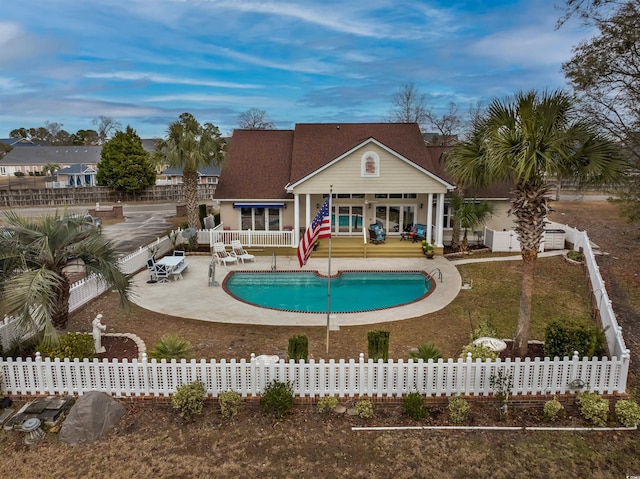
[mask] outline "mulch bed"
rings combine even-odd
[[[533,360],[535,357],[544,358],[543,344],[539,343],[533,343],[529,342],[527,350],[528,348],[527,354],[525,357]],[[517,357],[512,354],[513,341],[509,340],[506,340],[507,348],[499,354],[499,358],[503,360],[509,358],[514,359]]]
[[[107,350],[103,353],[97,354],[95,358],[102,359],[127,359],[129,360],[138,358],[138,348],[136,343],[132,339],[122,336],[102,336],[102,345]]]

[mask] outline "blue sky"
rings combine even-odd
[[[589,37],[589,32],[570,24],[557,31],[554,26],[561,13],[551,0],[436,1],[371,0],[363,1],[304,0],[284,1],[205,0],[25,0],[3,10],[0,20],[0,137],[6,137],[13,128],[43,126],[45,121],[61,123],[71,134],[82,128],[92,128],[91,120],[103,114],[133,128],[143,137],[163,136],[169,123],[188,110],[201,122],[214,122],[225,135],[237,127],[239,114],[252,108],[264,109],[277,128],[288,129],[298,122],[374,122],[389,119],[392,96],[403,84],[413,83],[425,94],[436,113],[443,113],[452,100],[464,113],[472,102],[486,102],[521,90],[566,87],[560,64],[570,58],[571,48]]]

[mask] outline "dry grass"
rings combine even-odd
[[[330,358],[357,358],[359,353],[367,351],[366,333],[373,329],[384,329],[390,331],[390,357],[407,359],[411,349],[422,343],[434,342],[446,356],[457,357],[464,345],[468,343],[472,329],[481,321],[490,320],[503,338],[512,338],[516,326],[520,285],[520,261],[462,265],[462,276],[473,279],[473,289],[462,291],[450,305],[438,312],[402,321],[382,323],[376,325],[343,327],[339,331],[331,333]],[[89,332],[91,320],[101,311],[110,331],[135,333],[143,339],[149,347],[165,334],[176,334],[192,343],[194,347],[194,357],[215,358],[248,358],[250,354],[275,354],[286,358],[288,338],[295,334],[306,334],[309,339],[309,349],[311,357],[326,358],[325,349],[326,330],[322,327],[275,327],[225,324],[178,318],[144,310],[134,305],[127,312],[119,309],[116,295],[107,293],[72,315],[70,328]],[[584,277],[579,267],[567,264],[559,257],[539,259],[532,322],[532,339],[543,339],[544,327],[547,321],[556,317],[589,318],[591,314]]]
[[[422,424],[404,420],[396,410],[378,410],[376,417],[368,421],[347,417],[320,416],[311,408],[298,407],[292,416],[280,422],[265,418],[253,407],[244,407],[236,421],[224,420],[214,405],[208,404],[199,422],[185,423],[167,407],[132,408],[109,438],[90,445],[71,447],[58,442],[55,435],[49,434],[44,444],[27,447],[21,443],[23,434],[15,432],[0,434],[0,467],[14,478],[148,477],[167,478],[254,477],[291,478],[295,477],[400,478],[436,477],[442,478],[489,477],[498,479],[518,477],[537,478],[601,478],[624,477],[640,470],[637,433],[627,432],[617,434],[530,432],[444,432],[424,431],[362,432],[352,431],[350,427],[363,425]]]

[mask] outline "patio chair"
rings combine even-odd
[[[150,280],[153,281],[157,280],[156,275],[155,265],[156,265],[154,258],[153,257],[148,259],[146,263],[147,265],[147,269],[149,270],[150,274]]]
[[[369,226],[370,242],[374,244],[381,244],[385,242],[386,237],[386,233],[383,228],[379,223],[376,223]]]
[[[173,255],[176,256],[185,256],[185,251],[183,250],[174,250]]]
[[[167,266],[163,264],[156,263],[155,266],[155,274],[156,280],[160,283],[165,283],[169,281],[169,277],[171,273],[171,272]]]
[[[410,237],[411,237],[413,242],[416,242],[421,241],[426,239],[426,232],[427,226],[422,224],[415,224],[414,228],[412,233],[410,233]]]
[[[232,247],[231,255],[237,258],[244,264],[245,261],[255,261],[255,256],[251,254],[244,250],[239,240],[231,240],[231,249]]]
[[[213,255],[216,260],[218,264],[224,264],[225,266],[229,263],[238,263],[238,259],[234,254],[233,256],[226,251],[224,243],[220,242],[216,242],[214,245],[214,251]]]

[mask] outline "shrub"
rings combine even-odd
[[[192,349],[192,344],[188,341],[180,338],[176,335],[166,335],[161,338],[160,341],[156,342],[148,354],[150,358],[159,360],[164,359],[168,360],[175,359],[186,359],[191,355]]]
[[[433,342],[421,344],[417,347],[417,351],[411,351],[409,354],[410,358],[418,360],[419,359],[426,361],[430,359],[435,361],[442,358],[442,353],[434,344]]]
[[[403,397],[402,402],[402,409],[403,413],[407,415],[413,419],[420,420],[429,415],[424,405],[424,401],[422,395],[417,392],[412,392]]]
[[[242,398],[240,394],[234,391],[227,391],[220,394],[218,400],[220,407],[222,416],[228,419],[231,419],[236,416],[241,406],[242,402]]]
[[[289,338],[288,347],[288,353],[289,359],[292,359],[296,361],[304,360],[305,362],[308,361],[308,339],[306,335],[296,335]]]
[[[498,357],[498,353],[486,346],[482,345],[469,344],[464,347],[460,356],[460,357],[467,360],[468,353],[471,353],[471,357],[474,361],[477,359],[485,360],[488,359],[495,359]]]
[[[25,175],[25,173],[20,171],[16,171],[15,173],[14,171],[14,175],[17,177],[24,177]]]
[[[356,402],[355,407],[356,415],[361,418],[366,419],[374,417],[374,409],[372,401],[368,399],[361,399]]]
[[[584,418],[590,421],[597,426],[605,426],[609,412],[609,401],[603,398],[597,392],[585,392],[587,391],[578,393],[576,400],[578,404],[581,413]]]
[[[266,386],[264,391],[260,398],[260,404],[263,412],[268,415],[271,415],[279,419],[290,413],[292,411],[294,404],[294,399],[293,386],[288,382],[281,382],[274,380],[273,382]]]
[[[571,250],[567,252],[567,258],[574,261],[581,262],[584,260],[584,255],[579,251]]]
[[[634,427],[640,424],[640,406],[635,401],[629,400],[621,400],[616,403],[615,408],[616,417],[621,424],[626,427]]]
[[[204,384],[199,381],[195,381],[189,384],[185,384],[177,388],[175,393],[171,398],[172,407],[178,411],[180,416],[186,419],[192,419],[195,415],[201,415],[206,397],[206,390]]]
[[[491,322],[486,320],[480,322],[476,328],[473,331],[471,335],[471,342],[479,338],[484,337],[497,337],[497,332]]]
[[[546,421],[556,421],[564,412],[564,408],[562,404],[554,397],[552,400],[548,401],[544,404],[543,411],[543,419]]]
[[[471,407],[469,403],[465,399],[460,396],[454,396],[449,399],[448,408],[450,421],[457,424],[463,423],[467,420]]]
[[[389,341],[389,331],[375,330],[368,332],[368,354],[369,358],[375,361],[382,359],[386,362],[388,361]]]
[[[578,355],[590,357],[603,355],[605,351],[606,337],[604,331],[595,324],[590,322],[578,320],[554,319],[545,327],[545,335],[544,352],[547,357],[572,357],[575,350],[580,354]]]
[[[337,407],[338,403],[338,399],[332,396],[325,396],[318,399],[318,412],[321,413],[332,411]]]
[[[67,358],[72,359],[76,358],[81,359],[85,358],[92,359],[95,357],[95,346],[93,336],[89,333],[70,332],[60,336],[58,344],[54,345],[45,345],[45,343],[41,343],[36,347],[36,351],[40,352],[43,357],[56,358],[62,359]]]

